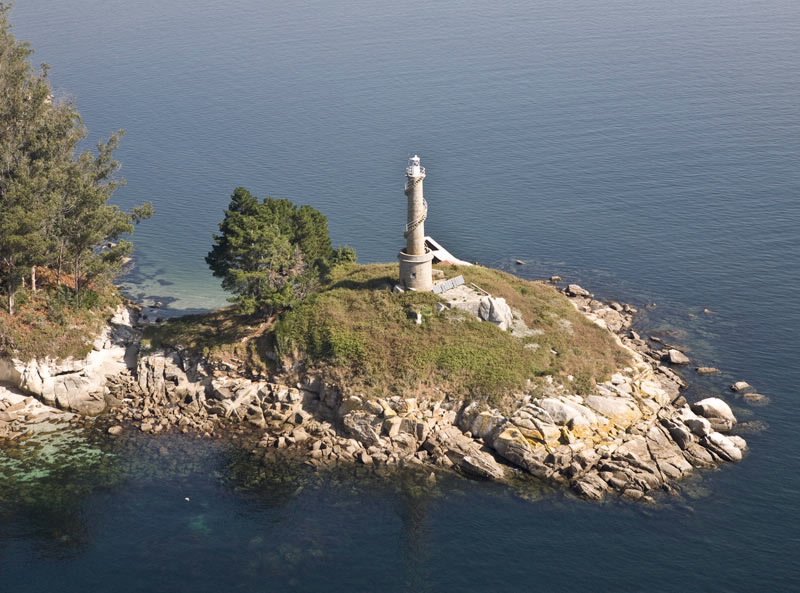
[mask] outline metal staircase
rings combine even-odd
[[[426,220],[428,212],[428,206],[427,202],[423,197],[423,210],[420,216],[416,219],[406,224],[405,227],[404,238],[406,238],[418,227]]]

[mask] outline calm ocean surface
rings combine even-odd
[[[752,450],[742,464],[704,473],[684,485],[686,493],[657,507],[620,503],[588,504],[556,492],[518,493],[483,483],[452,479],[430,486],[418,475],[376,481],[353,475],[312,476],[289,468],[260,469],[228,447],[188,439],[139,437],[91,442],[76,434],[5,452],[0,477],[0,590],[17,592],[422,591],[668,592],[677,591],[800,591],[800,465],[798,455],[800,363],[800,4],[795,0],[573,0],[394,2],[383,0],[276,2],[269,0],[19,0],[12,14],[16,35],[33,43],[36,62],[48,62],[57,94],[75,98],[94,142],[121,127],[128,131],[119,155],[128,184],[116,198],[124,207],[150,199],[158,215],[137,230],[138,268],[129,280],[130,293],[167,302],[174,312],[214,307],[225,300],[202,260],[234,186],[310,204],[327,213],[335,242],[353,244],[364,261],[391,261],[403,240],[405,159],[417,151],[428,169],[429,232],[459,257],[508,268],[530,277],[559,274],[604,295],[640,305],[642,327],[684,345],[697,363],[721,367],[724,375],[701,381],[688,372],[696,393],[723,394],[751,428],[745,433]],[[744,378],[772,400],[767,407],[748,407],[725,393],[727,383]]]

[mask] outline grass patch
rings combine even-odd
[[[506,300],[519,311],[529,327],[539,330],[538,335],[521,339],[457,310],[435,311],[440,298],[430,293],[391,293],[397,269],[394,265],[354,265],[338,270],[327,288],[284,316],[275,326],[275,342],[278,354],[286,367],[301,364],[321,371],[333,380],[346,384],[350,389],[380,396],[396,393],[430,392],[439,387],[449,392],[484,399],[498,405],[510,393],[530,390],[542,375],[573,376],[575,391],[588,391],[596,381],[605,379],[616,369],[628,363],[627,356],[610,334],[588,321],[553,286],[526,281],[509,274],[481,267],[445,268],[447,276],[463,274],[466,280]],[[409,311],[419,311],[423,317],[423,325],[416,325],[409,315]]]
[[[279,360],[284,373],[318,372],[328,380],[375,398],[396,394],[436,396],[446,393],[481,399],[502,407],[506,397],[535,390],[545,374],[566,380],[568,374],[574,377],[571,387],[577,392],[589,392],[595,381],[604,380],[615,370],[629,363],[627,356],[609,333],[585,319],[562,294],[544,283],[526,281],[507,273],[480,267],[442,268],[448,277],[463,274],[466,280],[508,301],[520,313],[528,327],[538,330],[536,335],[520,339],[460,310],[436,311],[440,298],[432,293],[392,293],[398,269],[395,264],[355,265],[336,267],[328,284],[319,292],[276,320],[239,315],[231,308],[207,314],[183,317],[146,328],[144,345],[152,349],[170,347],[201,353],[213,363],[226,363],[249,374],[275,372]],[[422,314],[423,323],[417,326],[411,312]]]

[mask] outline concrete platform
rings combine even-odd
[[[439,243],[429,236],[425,236],[425,246],[433,255],[433,263],[448,263],[454,265],[472,266],[472,263],[459,259],[454,256]]]

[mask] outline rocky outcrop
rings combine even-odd
[[[480,299],[478,310],[478,317],[483,320],[494,324],[504,331],[508,329],[512,324],[514,320],[514,314],[504,298],[485,296]]]
[[[80,419],[74,414],[59,410],[43,404],[35,398],[5,387],[0,387],[0,440],[13,440],[41,432],[56,430],[60,426],[66,423],[74,423]]]
[[[596,387],[596,393],[580,397],[553,383],[548,392],[539,396],[521,395],[514,410],[504,412],[481,404],[396,397],[383,399],[344,393],[338,387],[311,376],[295,386],[228,376],[176,352],[153,353],[140,359],[133,396],[124,401],[118,418],[132,420],[142,430],[155,433],[171,428],[213,435],[226,425],[247,426],[263,433],[256,452],[267,459],[280,449],[302,455],[313,466],[347,462],[375,465],[421,465],[458,471],[471,477],[504,481],[516,474],[529,474],[540,479],[566,484],[583,497],[600,498],[612,491],[630,499],[650,499],[655,492],[674,489],[677,481],[699,468],[741,460],[747,444],[739,437],[722,435],[736,423],[728,405],[714,398],[676,406],[680,386],[633,350],[634,364]]]
[[[501,410],[476,402],[463,402],[452,398],[374,397],[325,382],[323,377],[309,375],[291,386],[280,376],[259,379],[239,376],[234,368],[217,368],[197,354],[178,350],[138,353],[138,335],[127,313],[119,312],[86,360],[55,363],[49,360],[24,363],[0,359],[0,379],[48,403],[89,416],[109,410],[115,423],[108,432],[119,435],[127,424],[150,434],[173,430],[213,436],[232,429],[250,431],[259,436],[255,453],[269,461],[277,451],[293,452],[314,466],[345,462],[375,466],[422,465],[435,469],[457,471],[474,478],[505,481],[522,474],[566,485],[581,496],[598,500],[612,491],[627,498],[649,500],[655,492],[674,489],[677,481],[699,468],[740,461],[747,446],[743,438],[727,434],[737,422],[729,406],[720,398],[707,398],[689,406],[679,393],[684,381],[661,361],[666,356],[673,365],[679,362],[629,329],[634,309],[626,305],[596,301],[587,291],[573,286],[566,291],[574,305],[592,321],[616,333],[620,344],[630,352],[632,363],[584,396],[570,391],[568,382],[546,381],[542,392],[515,395],[512,407]],[[520,330],[507,303],[486,298],[481,304],[484,319],[513,331]],[[0,409],[0,432],[5,417]]]
[[[119,377],[127,373],[135,363],[139,336],[132,323],[131,312],[127,307],[120,307],[111,319],[106,329],[94,342],[92,350],[85,358],[78,360],[74,359],[58,360],[49,358],[27,361],[5,358],[0,359],[0,383],[4,384],[36,397],[47,405],[89,416],[95,416],[105,411],[114,400],[114,387]]]
[[[672,348],[667,351],[665,358],[670,364],[677,365],[687,365],[690,363],[690,359],[682,351]]]
[[[731,430],[736,423],[736,419],[731,409],[726,402],[718,398],[707,398],[695,403],[691,407],[692,411],[708,420],[713,429],[722,432],[727,432]]]

